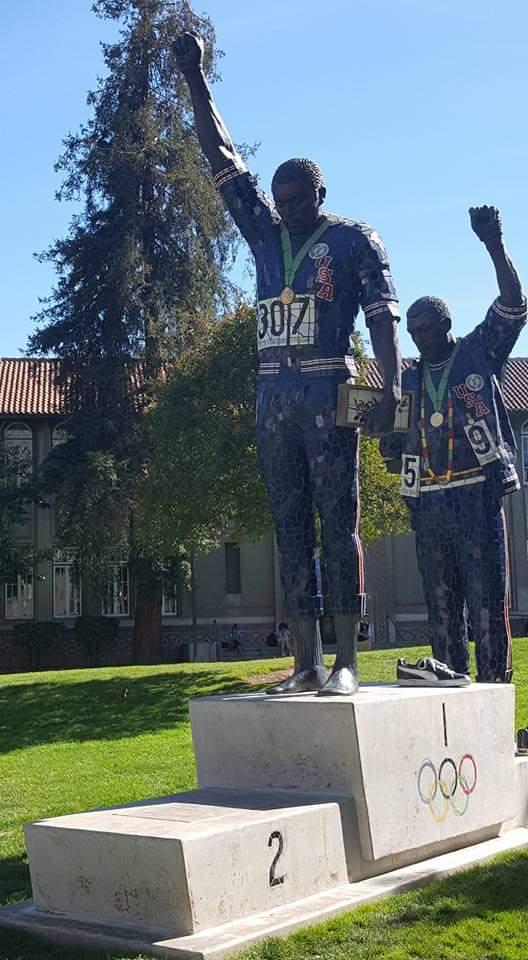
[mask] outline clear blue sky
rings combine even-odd
[[[484,248],[470,231],[466,208],[473,204],[494,203],[502,209],[507,243],[528,287],[528,193],[528,134],[526,98],[526,38],[528,34],[528,2],[519,0],[379,0],[374,4],[361,0],[303,0],[271,0],[258,4],[239,0],[203,0],[216,26],[219,45],[226,52],[222,65],[223,80],[214,93],[235,140],[262,143],[253,164],[266,188],[279,161],[298,154],[318,160],[328,181],[328,210],[372,223],[386,241],[403,310],[419,295],[435,293],[449,302],[459,334],[476,325],[495,293],[494,273]],[[31,255],[65,232],[72,209],[53,200],[58,181],[53,169],[64,135],[86,117],[85,95],[103,69],[98,40],[111,37],[111,26],[92,15],[89,0],[28,0],[4,5],[0,43],[3,96],[0,111],[3,148],[0,155],[2,231],[0,241],[2,312],[0,355],[13,356],[24,349],[39,298],[48,294],[53,278],[50,268],[36,263]],[[523,334],[514,353],[528,355],[528,333]],[[402,324],[402,347],[406,354],[413,349]]]

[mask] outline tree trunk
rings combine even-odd
[[[139,664],[160,663],[162,660],[161,641],[162,585],[159,581],[154,584],[149,583],[149,590],[145,590],[145,585],[138,584],[135,611],[133,639],[133,662]]]

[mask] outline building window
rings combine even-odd
[[[33,471],[33,440],[31,428],[24,424],[12,423],[6,426],[4,432],[4,443],[6,463],[14,467],[17,474],[17,482],[19,486],[31,478]]]
[[[177,581],[173,581],[164,585],[162,599],[162,615],[182,617],[183,613],[183,600],[181,583]]]
[[[53,449],[67,442],[70,438],[70,436],[66,430],[63,424],[59,424],[53,427],[52,432],[51,440],[52,448]]]
[[[524,485],[528,486],[528,421],[522,425],[521,432],[522,453],[523,471],[523,479]]]
[[[55,549],[53,561],[53,606],[55,618],[80,616],[81,611],[81,589],[80,572],[77,551],[67,548]]]
[[[33,616],[33,574],[32,570],[22,575],[19,575],[11,581],[5,584],[5,619],[31,619]]]
[[[241,571],[240,548],[237,544],[231,543],[225,543],[225,588],[227,594],[241,594]]]
[[[106,593],[102,602],[102,614],[105,616],[128,616],[129,612],[129,569],[127,561],[124,560],[108,564],[107,571],[107,578]]]

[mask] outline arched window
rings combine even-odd
[[[64,426],[64,424],[60,423],[53,427],[52,432],[52,449],[67,442],[69,438],[69,435]]]
[[[523,479],[524,485],[528,486],[528,421],[526,421],[521,428],[522,459],[523,469]]]
[[[4,434],[4,442],[6,463],[14,467],[17,474],[17,482],[19,485],[32,476],[33,468],[33,437],[31,428],[25,424],[21,423],[10,423],[5,427]]]

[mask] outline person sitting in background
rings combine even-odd
[[[231,630],[231,648],[234,652],[238,653],[243,657],[243,650],[241,634],[237,623],[233,623]]]
[[[283,657],[292,655],[291,640],[291,635],[287,622],[281,622],[278,627],[277,639],[279,650],[279,656]]]

